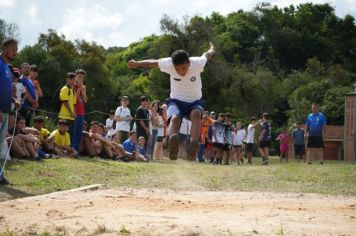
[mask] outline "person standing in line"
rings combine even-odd
[[[271,145],[272,136],[271,135],[271,125],[268,119],[269,115],[268,113],[264,113],[262,117],[262,121],[260,124],[262,128],[262,130],[260,134],[258,139],[260,142],[259,147],[259,151],[262,158],[262,165],[268,165],[269,154],[269,150]]]
[[[242,149],[243,141],[246,137],[246,132],[244,128],[243,129],[242,124],[241,122],[237,122],[236,124],[236,128],[233,133],[233,159],[236,160],[236,161],[239,166],[242,162],[243,164],[242,153]]]
[[[145,139],[145,147],[147,151],[148,152],[149,152],[148,145],[147,145],[149,138],[150,134],[149,117],[149,101],[147,97],[145,96],[141,96],[140,99],[141,106],[136,110],[136,129],[137,135],[138,137],[143,136]]]
[[[75,73],[75,80],[73,84],[72,88],[74,92],[76,101],[75,104],[75,113],[74,124],[72,124],[70,128],[71,141],[71,145],[79,154],[79,150],[82,137],[83,133],[83,126],[85,111],[85,104],[87,103],[88,99],[86,92],[86,87],[85,83],[86,73],[83,69],[77,69]]]
[[[116,130],[120,135],[120,144],[121,144],[129,138],[130,128],[130,122],[134,119],[132,118],[130,109],[128,107],[129,103],[129,99],[127,96],[123,96],[120,101],[121,105],[122,106],[117,107],[114,118],[117,123],[116,124]]]
[[[308,164],[312,164],[311,157],[312,154],[317,156],[318,160],[319,160],[321,165],[323,164],[324,153],[323,148],[324,148],[323,135],[323,131],[325,127],[326,123],[326,119],[325,115],[318,110],[318,105],[315,103],[313,103],[311,108],[312,112],[308,115],[305,123],[306,127],[306,131],[308,138],[307,151],[307,155],[306,159]]]
[[[27,91],[25,95],[24,102],[22,105],[20,112],[21,116],[25,118],[26,120],[26,126],[30,127],[31,117],[33,112],[33,108],[35,108],[38,101],[37,102],[38,96],[37,98],[36,92],[33,81],[29,78],[30,74],[30,67],[29,63],[25,62],[21,64],[21,68],[22,74],[20,78],[20,81],[26,89],[26,91]]]
[[[297,127],[292,131],[292,135],[294,144],[294,150],[295,158],[296,158],[298,162],[303,159],[305,163],[305,130],[302,128],[301,127],[302,122],[298,121],[297,123]]]
[[[18,48],[18,44],[17,40],[13,39],[6,39],[2,44],[0,58],[0,95],[1,93],[0,100],[0,147],[1,149],[0,153],[1,155],[5,154],[4,159],[8,158],[7,154],[8,152],[8,147],[5,139],[8,132],[8,122],[9,114],[11,107],[13,92],[12,78],[12,74],[9,68],[9,63],[16,58]],[[4,172],[2,172],[2,167],[0,163],[0,185],[9,184],[8,180],[4,177]]]
[[[282,134],[281,132],[275,140],[280,142],[280,162],[281,164],[284,156],[287,164],[288,163],[289,147],[289,136],[286,129],[287,128],[283,128],[282,130]]]
[[[254,142],[255,128],[258,124],[259,126],[260,121],[258,122],[256,122],[256,117],[251,117],[251,122],[248,127],[247,129],[246,144],[247,144],[246,147],[247,156],[248,160],[248,164],[252,165],[252,158],[254,149],[254,145],[255,141]]]

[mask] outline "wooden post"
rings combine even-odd
[[[355,163],[356,161],[356,84],[354,84],[354,91],[350,93],[346,94],[345,101],[345,114],[344,123],[345,127],[344,138],[344,160],[346,161]]]

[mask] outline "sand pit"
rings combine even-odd
[[[0,231],[8,231],[18,233],[39,233],[43,232],[64,233],[71,235],[170,235],[356,235],[356,197],[342,197],[307,194],[252,192],[179,192],[157,189],[150,190],[118,189],[109,189],[102,187],[98,189],[66,191],[45,195],[0,202]]]

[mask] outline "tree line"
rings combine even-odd
[[[156,69],[129,70],[126,64],[129,59],[143,59],[167,57],[176,49],[183,49],[193,56],[201,55],[208,46],[209,42],[213,42],[216,48],[216,55],[208,64],[202,75],[203,85],[203,95],[206,102],[207,109],[219,112],[231,112],[235,119],[245,120],[252,115],[256,116],[266,112],[270,113],[275,127],[287,126],[299,120],[303,120],[310,111],[311,102],[320,103],[320,110],[326,114],[329,124],[343,124],[344,114],[344,95],[352,90],[352,86],[356,81],[356,28],[354,16],[347,15],[342,18],[336,16],[334,8],[328,4],[315,4],[309,3],[281,8],[263,2],[250,11],[237,10],[225,16],[215,12],[206,17],[198,16],[186,16],[181,21],[165,15],[160,20],[161,35],[150,35],[125,47],[112,47],[107,49],[96,43],[83,40],[70,41],[52,29],[40,34],[36,44],[24,46],[13,65],[18,66],[25,61],[38,66],[40,70],[39,78],[44,95],[40,102],[43,109],[52,111],[53,93],[64,84],[64,76],[66,72],[81,68],[87,71],[87,91],[89,99],[87,111],[98,110],[106,112],[118,106],[121,95],[129,95],[131,102],[131,107],[135,109],[138,105],[138,98],[144,93],[152,99],[158,99],[162,101],[169,97],[169,77]],[[20,37],[18,26],[0,19],[0,39],[10,36]]]

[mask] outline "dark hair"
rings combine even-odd
[[[318,107],[318,104],[316,103],[312,103],[312,106],[314,106]]]
[[[137,133],[135,131],[131,131],[129,135],[130,136],[134,135],[135,134]]]
[[[2,44],[2,50],[5,50],[8,46],[12,44],[16,44],[17,46],[18,42],[16,39],[12,38],[7,38],[9,39],[5,39]]]
[[[225,117],[230,117],[231,119],[231,115],[232,116],[230,112],[226,112],[225,115]]]
[[[257,120],[256,117],[251,117],[251,121]]]
[[[179,65],[189,63],[189,56],[187,52],[183,50],[176,50],[176,51],[172,53],[171,57],[173,65]]]
[[[115,110],[110,110],[109,114],[112,115],[114,115],[115,114]]]
[[[268,119],[269,118],[269,114],[267,113],[263,113],[263,118]]]
[[[148,98],[147,97],[143,95],[144,96],[142,96],[139,98],[140,102],[147,101],[148,101]]]
[[[33,64],[35,65],[31,65],[30,67],[30,71],[39,72],[39,70],[37,66],[38,65]]]
[[[67,73],[65,78],[68,79],[66,78],[73,79],[76,77],[76,74],[72,72],[69,72]]]
[[[17,123],[21,120],[27,121],[26,120],[24,117],[20,116],[17,118],[16,124]]]
[[[75,73],[76,75],[81,74],[85,76],[86,76],[86,71],[82,69],[77,69]]]

